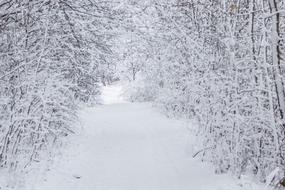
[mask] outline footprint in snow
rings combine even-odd
[[[81,176],[77,175],[73,175],[73,177],[77,179],[81,179]]]

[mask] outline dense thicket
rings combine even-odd
[[[83,103],[96,103],[99,92],[98,84],[102,75],[104,66],[109,63],[110,55],[109,41],[113,22],[111,5],[103,1],[95,1],[81,0],[77,1],[67,0],[0,0],[0,167],[12,170],[22,170],[35,162],[39,162],[53,152],[53,147],[59,145],[62,138],[75,131],[78,106]]]
[[[130,99],[154,101],[168,113],[177,116],[197,119],[199,123],[198,130],[201,147],[197,155],[214,163],[219,173],[229,171],[239,176],[245,173],[252,173],[263,182],[267,175],[277,167],[285,172],[285,94],[284,89],[285,65],[285,2],[281,0],[152,0],[137,1],[133,0],[110,1],[106,0],[0,0],[0,167],[13,170],[25,168],[50,153],[52,148],[58,144],[64,136],[73,133],[79,104],[96,102],[99,92],[99,81],[105,85],[114,79],[116,69],[120,78],[134,82]]]
[[[133,59],[131,51],[124,52],[130,65],[123,74],[133,76],[134,72],[128,73],[136,64],[140,68],[134,77],[127,77],[136,80],[131,98],[150,100],[157,102],[169,113],[179,116],[196,118],[199,122],[198,133],[202,146],[199,156],[212,162],[217,166],[217,173],[230,171],[239,176],[245,173],[252,173],[263,182],[270,172],[278,167],[284,170],[285,160],[285,98],[284,94],[285,60],[285,3],[281,0],[226,0],[222,1],[214,0],[174,0],[170,1],[154,0],[156,1],[132,2],[128,4],[138,11],[133,18],[134,33],[129,34],[129,38],[139,40],[139,44],[131,43],[132,49],[140,49],[140,56],[145,59]]]

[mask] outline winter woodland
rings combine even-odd
[[[48,160],[52,161],[58,152],[68,141],[69,137],[77,134],[79,130],[79,113],[84,107],[100,107],[102,88],[113,83],[123,83],[125,88],[125,98],[132,102],[150,102],[166,115],[171,118],[196,121],[197,150],[192,154],[195,158],[213,164],[217,175],[227,173],[239,178],[244,175],[254,176],[254,180],[274,186],[285,186],[285,33],[285,0],[277,0],[111,0],[0,0],[0,171],[24,176],[30,169]]]

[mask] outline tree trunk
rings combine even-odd
[[[280,44],[279,35],[280,28],[279,25],[280,17],[280,13],[278,13],[277,3],[276,0],[269,0],[269,4],[271,9],[272,17],[272,57],[274,72],[275,84],[278,101],[278,107],[280,115],[281,120],[285,119],[284,118],[285,110],[285,104],[284,87],[283,82],[281,76],[281,64],[280,53],[280,49],[279,42]]]

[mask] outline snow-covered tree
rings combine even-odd
[[[110,57],[111,51],[108,42],[112,36],[112,27],[114,22],[112,4],[104,1],[39,0],[33,1],[29,0],[13,1],[1,0],[0,5],[0,98],[0,160],[1,168],[7,168],[13,171],[20,171],[32,164],[46,158],[53,153],[53,148],[61,144],[62,138],[76,131],[77,110],[82,103],[95,103],[100,92],[99,85],[99,66]]]
[[[279,0],[253,1],[244,0],[236,1],[229,0],[219,1],[174,0],[167,2],[157,0],[148,4],[147,9],[139,6],[143,15],[136,14],[138,19],[152,18],[153,22],[143,24],[148,27],[147,32],[142,35],[144,39],[148,39],[148,43],[136,45],[135,49],[143,46],[151,51],[147,53],[149,60],[143,67],[133,88],[137,98],[141,100],[140,96],[147,97],[146,100],[153,100],[174,116],[187,117],[195,117],[199,122],[198,135],[202,136],[200,154],[202,158],[213,162],[217,167],[217,173],[230,171],[239,176],[244,173],[251,173],[255,175],[262,181],[266,180],[266,175],[278,167],[283,169],[285,152],[284,147],[284,121],[283,117],[284,107],[284,44],[284,2]],[[146,10],[155,10],[150,14]],[[131,54],[128,59],[133,59]],[[126,59],[129,64],[132,61]]]

